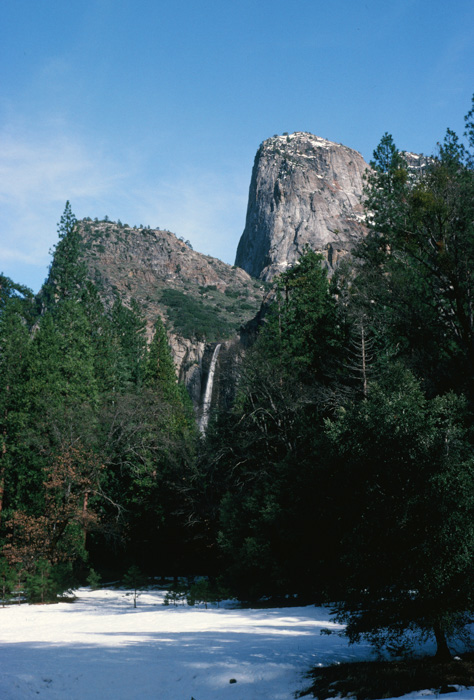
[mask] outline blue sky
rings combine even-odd
[[[399,148],[430,154],[449,127],[461,134],[474,89],[474,3],[470,0],[324,0],[241,0],[235,3],[215,0],[40,0],[3,0],[0,9],[0,271],[37,291],[46,276],[50,250],[57,240],[56,227],[67,199],[78,218],[107,216],[131,224],[165,228],[190,240],[194,248],[232,264],[244,225],[252,162],[260,142],[276,133],[307,131],[357,149],[369,160],[384,131],[392,133]]]

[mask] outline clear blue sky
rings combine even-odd
[[[195,249],[233,263],[237,244],[243,229],[253,159],[260,142],[278,132],[308,131],[359,150],[369,160],[384,131],[392,133],[400,149],[431,153],[449,126],[461,135],[474,88],[474,2],[470,0],[290,0],[173,0],[3,0],[0,9],[0,271],[37,291],[46,276],[50,250],[57,240],[56,225],[68,199],[77,218],[107,216],[130,224],[166,228],[189,239]]]

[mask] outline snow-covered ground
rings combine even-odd
[[[14,605],[0,610],[0,700],[21,700],[41,697],[54,700],[292,700],[295,693],[309,684],[304,674],[313,666],[356,659],[372,658],[370,648],[365,645],[349,647],[344,638],[319,634],[323,628],[338,629],[329,620],[328,611],[313,606],[277,609],[237,609],[230,606],[205,608],[162,606],[164,593],[157,591],[142,593],[134,610],[132,597],[124,591],[108,589],[94,591],[84,588],[76,592],[75,602],[52,605]],[[465,690],[452,696],[460,700],[474,700],[474,690]],[[430,695],[427,691],[409,696],[415,698]]]

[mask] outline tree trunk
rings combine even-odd
[[[366,356],[365,332],[363,324],[361,327],[361,341],[362,363],[362,367],[363,389],[363,394],[364,398],[367,398],[367,379]]]
[[[7,439],[7,433],[6,428],[3,431],[3,435],[2,448],[0,457],[2,465],[0,471],[0,519],[1,521],[3,510],[4,489],[5,485],[5,460],[7,449],[6,445]],[[5,419],[7,414],[5,412]]]
[[[90,492],[86,491],[84,496],[83,509],[83,545],[85,549],[86,547],[87,533],[87,524],[86,526],[87,517],[88,503],[89,493]]]
[[[435,656],[436,660],[441,662],[451,660],[452,656],[448,646],[445,633],[440,624],[438,622],[433,625],[433,629],[437,645],[437,648]]]
[[[1,521],[3,509],[4,490],[5,486],[5,470],[3,466],[2,467],[0,471],[0,521]]]

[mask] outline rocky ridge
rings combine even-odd
[[[305,132],[271,137],[262,143],[255,158],[250,187],[246,223],[237,251],[235,264],[254,276],[267,281],[296,262],[306,245],[323,254],[327,267],[334,268],[350,251],[355,241],[365,233],[363,203],[363,175],[369,167],[358,151]]]
[[[199,405],[210,357],[217,340],[230,347],[234,345],[242,327],[258,313],[264,293],[264,284],[251,278],[245,271],[193,250],[190,245],[168,231],[132,227],[118,222],[84,220],[78,222],[83,242],[83,257],[91,280],[96,284],[105,303],[110,306],[117,296],[128,306],[133,298],[139,305],[146,319],[148,336],[151,337],[156,319],[160,316],[165,323],[178,375],[188,388],[195,405]]]

